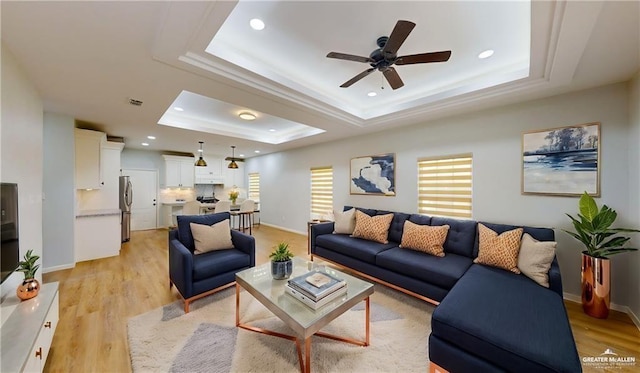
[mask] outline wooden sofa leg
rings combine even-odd
[[[189,313],[190,302],[189,300],[185,300],[184,303],[184,310],[185,314]]]
[[[430,362],[429,369],[429,373],[449,373],[448,371],[443,368],[432,362]]]

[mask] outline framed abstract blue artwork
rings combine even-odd
[[[384,154],[351,158],[350,171],[350,194],[396,196],[395,185],[395,153]]]
[[[564,196],[579,196],[586,192],[595,197],[600,196],[600,123],[589,123],[579,125],[556,128],[522,134],[522,193]]]

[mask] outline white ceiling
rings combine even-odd
[[[46,110],[70,115],[112,135],[124,137],[127,148],[142,148],[141,142],[150,142],[149,150],[196,152],[199,141],[205,141],[205,154],[230,155],[229,145],[237,145],[236,154],[255,155],[254,149],[263,154],[427,121],[431,119],[626,80],[640,69],[640,2],[516,1],[493,2],[421,1],[406,2],[386,1],[320,2],[305,1],[213,2],[1,2],[2,41],[14,54],[43,97]],[[417,23],[415,28],[400,49],[398,55],[449,50],[453,51],[449,62],[395,67],[406,85],[394,92],[377,71],[346,89],[338,86],[370,66],[369,64],[325,58],[330,51],[369,56],[379,36],[388,36],[399,18]],[[264,19],[265,29],[258,32],[247,27],[250,18]],[[236,117],[240,111],[252,111],[258,118],[248,123]],[[493,57],[481,61],[476,54],[489,48],[496,50]],[[131,98],[144,101],[141,107],[128,105]],[[175,105],[184,106],[185,112],[173,111]],[[367,97],[368,91],[377,91],[377,97]]]

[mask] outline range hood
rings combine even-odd
[[[203,185],[224,185],[224,181],[222,179],[204,176],[197,176],[195,180],[195,184],[198,185],[198,184]]]

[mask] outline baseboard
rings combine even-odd
[[[610,303],[610,309],[625,313],[629,316],[638,329],[640,330],[640,318],[636,315],[633,312],[628,306],[620,305],[614,303]],[[565,292],[563,294],[564,299],[577,303],[581,303],[582,301],[580,295],[573,294]]]
[[[284,227],[268,223],[262,222],[259,224],[263,225],[278,229],[293,233],[302,235],[306,236],[308,232],[304,231],[299,231]]]
[[[42,269],[42,273],[48,273],[57,271],[61,270],[70,269],[75,267],[75,263],[71,263],[73,264],[68,264],[50,267],[44,268]]]

